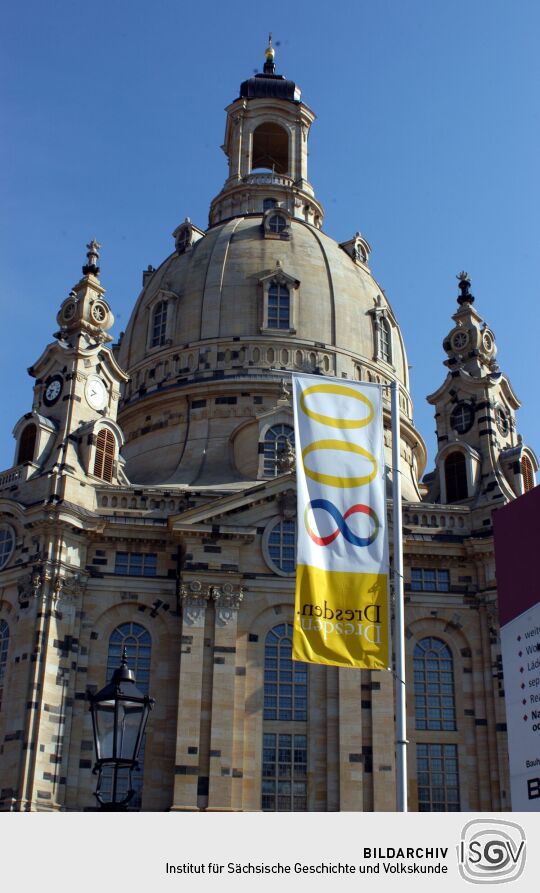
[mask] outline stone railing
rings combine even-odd
[[[152,513],[166,516],[179,513],[186,509],[187,503],[185,495],[166,490],[155,490],[147,487],[143,490],[134,485],[133,489],[97,489],[98,508],[106,511],[109,518],[113,518],[113,513],[118,517],[117,523],[130,523],[123,518],[137,517],[136,515],[130,516],[128,512],[138,512],[140,518],[144,512],[146,516]],[[152,523],[156,518],[148,519],[148,523]],[[123,510],[129,510],[125,514]]]
[[[470,530],[470,509],[466,507],[453,507],[447,506],[443,508],[438,505],[423,503],[414,504],[409,503],[403,506],[403,526],[421,530],[425,529],[431,532],[448,533],[454,533],[459,534]]]
[[[19,465],[5,471],[0,474],[0,490],[20,481],[23,479],[24,466]]]
[[[244,178],[246,183],[258,185],[274,185],[291,187],[294,183],[293,179],[290,177],[269,172],[267,173],[252,173]]]

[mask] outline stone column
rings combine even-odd
[[[220,587],[212,587],[211,593],[215,608],[215,624],[213,668],[211,738],[210,747],[209,795],[208,806],[209,810],[229,810],[241,807],[241,795],[243,768],[234,766],[235,714],[234,706],[235,700],[237,625],[238,610],[243,598],[243,590],[227,583]]]
[[[203,665],[205,615],[210,590],[199,581],[195,580],[181,587],[182,615],[182,628],[176,745],[174,792],[172,810],[196,810],[198,785]]]

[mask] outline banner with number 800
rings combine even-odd
[[[374,384],[346,382],[315,376],[293,376],[298,496],[298,541],[293,653],[295,659],[319,663],[386,670],[389,660],[388,558],[381,388]]]

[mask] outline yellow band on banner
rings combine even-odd
[[[302,410],[308,417],[325,425],[332,427],[343,429],[350,429],[361,428],[370,424],[374,416],[374,409],[370,400],[362,393],[355,389],[342,385],[325,383],[327,384],[315,385],[304,389],[300,398],[300,405]],[[312,394],[335,394],[353,399],[367,406],[369,411],[366,417],[358,419],[349,419],[339,418],[315,412],[308,407],[306,403],[306,397]]]
[[[302,454],[303,467],[306,475],[316,482],[338,488],[357,488],[372,482],[377,475],[378,467],[377,460],[365,449],[354,443],[330,439],[316,440],[303,449]],[[334,450],[359,455],[368,460],[372,465],[372,470],[368,474],[360,476],[350,476],[346,477],[326,474],[312,470],[306,464],[305,459],[308,454],[322,450]]]
[[[371,669],[388,669],[389,660],[388,574],[382,574],[329,571],[302,564],[297,565],[293,650],[293,659],[322,664]]]

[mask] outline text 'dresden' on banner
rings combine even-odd
[[[373,669],[387,669],[389,664],[388,558],[382,406],[380,386],[363,383],[340,383],[333,379],[316,376],[293,376],[297,483],[298,491],[298,544],[293,649],[293,659],[324,664]]]

